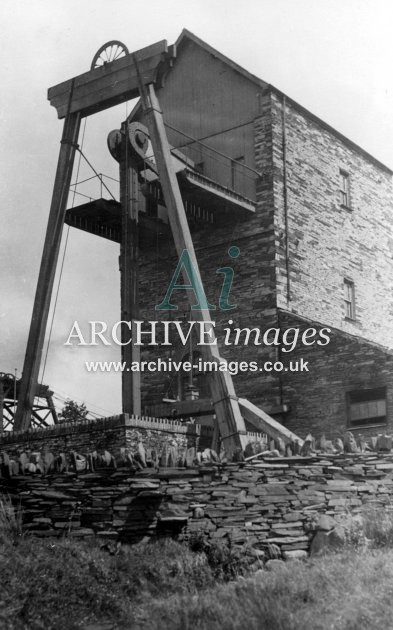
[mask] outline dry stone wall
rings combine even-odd
[[[117,416],[91,420],[82,420],[77,423],[64,423],[45,428],[33,429],[26,432],[5,432],[0,438],[0,449],[4,449],[9,457],[17,464],[21,453],[27,453],[29,459],[32,454],[44,461],[46,453],[56,457],[66,454],[80,455],[85,459],[95,453],[100,456],[105,452],[110,452],[114,458],[122,457],[121,453],[125,451],[132,457],[143,451],[143,459],[156,464],[175,466],[184,464],[188,451],[192,450],[194,455],[212,447],[214,430],[213,426],[199,424],[191,421],[185,422],[162,418],[138,417],[122,414]],[[268,438],[263,432],[247,432],[247,443],[260,443],[262,451],[267,448]]]
[[[42,429],[34,429],[24,433],[7,432],[1,436],[0,441],[1,446],[10,456],[17,455],[24,450],[31,452],[37,451],[41,453],[50,452],[56,455],[61,453],[74,451],[85,455],[90,452],[107,450],[114,454],[118,454],[121,448],[126,448],[133,452],[138,451],[138,444],[142,443],[145,451],[153,451],[160,454],[164,446],[175,446],[180,452],[192,447],[198,447],[200,442],[209,446],[212,438],[212,428],[190,423],[187,424],[166,419],[140,418],[130,417],[127,413],[116,416],[92,420],[86,420],[75,423],[65,423]]]
[[[104,539],[133,543],[166,534],[182,538],[203,535],[211,539],[225,540],[237,545],[246,545],[256,556],[297,557],[308,550],[322,516],[334,518],[334,522],[347,519],[349,514],[357,514],[367,505],[390,506],[393,489],[393,453],[363,453],[281,458],[256,457],[253,461],[225,464],[205,463],[187,468],[145,468],[139,471],[129,461],[101,460],[94,471],[80,473],[73,469],[53,471],[46,474],[27,472],[7,477],[3,462],[0,492],[11,496],[23,511],[24,531],[40,536],[98,537]]]

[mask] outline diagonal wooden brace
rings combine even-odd
[[[80,126],[80,113],[70,114],[65,118],[56,174],[44,246],[35,297],[32,316],[19,392],[18,403],[14,425],[14,431],[28,430],[30,424],[44,340],[61,241],[67,202]]]
[[[146,124],[148,128],[165,200],[168,211],[169,222],[173,235],[176,249],[179,258],[184,250],[188,251],[196,280],[203,286],[193,243],[175,171],[161,111],[153,83],[145,86],[140,82],[140,91]],[[243,419],[235,392],[230,372],[216,370],[211,373],[210,387],[216,415],[220,435],[227,453],[231,455],[240,450],[244,450],[247,441],[245,424]],[[205,345],[200,347],[205,360],[219,363],[220,357],[217,345]],[[201,310],[199,319],[204,322],[210,322],[210,314],[208,310]],[[214,335],[213,330],[210,336],[214,342]]]

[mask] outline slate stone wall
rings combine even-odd
[[[186,460],[187,451],[192,450],[194,458],[196,453],[212,448],[214,429],[213,425],[202,425],[197,423],[147,417],[138,417],[122,414],[113,417],[81,421],[77,423],[64,423],[41,429],[32,429],[26,432],[5,432],[0,438],[0,449],[5,451],[9,457],[17,461],[21,453],[36,454],[43,460],[48,453],[55,457],[73,452],[85,458],[96,452],[100,455],[106,451],[116,458],[122,453],[126,452],[133,456],[143,450],[145,459],[149,462],[167,465],[169,455],[171,459],[170,465],[177,465]],[[249,431],[246,436],[247,443],[260,442],[264,448],[268,448],[268,438],[263,432]]]
[[[274,185],[276,216],[276,231],[279,244],[278,253],[278,306],[296,311],[300,315],[383,345],[393,347],[393,300],[392,296],[393,276],[393,227],[392,218],[393,196],[392,173],[385,167],[296,106],[288,99],[284,108],[282,97],[272,94]],[[355,284],[356,322],[345,319],[343,278],[351,279]],[[350,198],[349,207],[342,207],[340,193],[340,169],[349,174]],[[287,277],[284,244],[287,232],[289,249],[290,300],[287,302],[286,287]],[[285,221],[284,150],[286,155],[287,211],[287,226]]]
[[[224,539],[240,545],[246,544],[257,554],[272,554],[285,557],[308,550],[315,531],[315,524],[322,515],[330,515],[338,522],[347,520],[349,514],[360,513],[365,506],[383,507],[391,504],[393,489],[393,454],[361,453],[287,458],[259,458],[253,462],[221,465],[206,464],[186,469],[147,469],[137,472],[128,465],[107,466],[88,473],[64,472],[45,475],[27,473],[9,478],[0,477],[0,493],[6,493],[22,506],[25,531],[46,537],[60,536],[83,537],[95,536],[112,541],[136,542],[164,534],[185,538],[202,533],[211,539]]]
[[[324,433],[328,439],[342,436],[348,428],[356,434],[371,435],[393,431],[393,352],[374,344],[336,329],[332,329],[329,345],[321,346],[316,344],[306,347],[300,344],[293,352],[287,354],[283,361],[286,366],[300,364],[302,358],[308,362],[308,371],[297,372],[285,371],[279,373],[284,401],[289,405],[289,412],[282,416],[282,422],[289,428],[303,437],[310,431],[314,437],[319,437]],[[369,428],[353,429],[348,425],[347,392],[362,389],[372,389],[386,386],[387,406],[387,422]],[[318,331],[321,326],[280,309],[279,313],[280,325],[285,328],[296,327],[302,332],[312,326]]]
[[[180,422],[169,420],[158,420],[151,418],[139,418],[129,417],[127,413],[112,417],[82,421],[76,424],[65,423],[42,429],[31,430],[24,433],[5,432],[0,439],[0,447],[12,456],[17,454],[27,449],[32,452],[50,452],[57,456],[61,453],[74,451],[83,455],[95,451],[102,451],[106,450],[117,455],[122,448],[126,448],[133,452],[137,451],[140,442],[146,451],[153,450],[160,454],[165,445],[176,445],[178,449],[197,448],[202,437],[202,443],[211,441],[213,430],[209,427],[201,427],[195,424],[184,424]]]

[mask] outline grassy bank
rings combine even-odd
[[[208,547],[194,543],[193,550],[177,542],[165,540],[143,545],[99,548],[96,542],[80,542],[69,539],[58,541],[21,537],[19,523],[7,506],[3,506],[0,528],[0,627],[5,629],[56,630],[84,628],[91,630],[127,629],[144,630],[292,630],[386,630],[393,627],[393,528],[391,514],[373,515],[363,522],[368,539],[365,546],[364,531],[355,531],[346,548],[340,552],[304,562],[277,563],[272,571],[260,567],[254,575],[247,574],[244,555],[230,551],[219,545]]]
[[[52,543],[35,540],[25,540],[15,547],[3,545],[1,549],[1,570],[0,623],[1,628],[66,629],[86,627],[95,621],[112,622],[113,628],[135,628],[147,630],[236,630],[243,629],[294,630],[391,628],[393,615],[393,551],[380,549],[358,552],[348,549],[343,552],[305,563],[291,562],[271,571],[261,570],[254,576],[223,583],[215,578],[204,554],[197,554],[172,541],[164,541],[134,549],[123,548],[116,557],[87,544],[70,541]]]
[[[134,627],[152,630],[165,629],[170,630],[315,630],[387,630],[393,627],[393,551],[370,551],[359,554],[349,551],[307,563],[291,562],[277,570],[259,572],[256,577],[218,586],[195,597],[180,595],[164,601],[154,601],[149,610],[141,608],[139,621]]]

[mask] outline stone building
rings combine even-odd
[[[240,372],[233,376],[237,394],[251,400],[295,432],[334,437],[349,429],[372,434],[393,429],[393,222],[391,214],[393,206],[392,171],[341,134],[268,83],[254,76],[185,30],[178,39],[176,59],[159,94],[170,143],[190,161],[179,174],[207,298],[217,309],[212,312],[222,356],[229,360],[258,362],[258,371]],[[154,181],[147,183],[140,200],[142,212],[156,222],[155,236],[141,244],[141,320],[157,320],[155,306],[161,303],[178,262],[158,189]],[[169,377],[161,373],[144,375],[144,409],[156,414],[163,399],[184,397],[187,384],[206,396],[206,376],[199,373]],[[261,330],[261,336],[270,328],[280,329],[280,344],[274,344],[274,330],[258,346],[254,330],[246,344],[244,332],[234,344],[234,332],[225,339],[225,329],[245,328]],[[143,347],[141,356],[179,356],[199,350],[195,338],[182,351],[164,346]],[[235,272],[227,305],[236,304],[236,308],[223,310],[217,306],[225,272],[216,270],[230,266]],[[161,319],[189,318],[189,308],[180,289],[175,296],[179,311],[158,312]],[[282,371],[259,371],[265,360],[284,364]],[[133,121],[144,117],[138,105],[132,114]],[[235,246],[241,251],[235,258],[228,251]],[[289,343],[298,334],[297,343]]]

